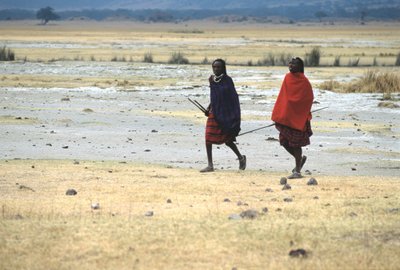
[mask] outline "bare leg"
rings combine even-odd
[[[307,157],[306,156],[302,156],[302,148],[300,147],[291,147],[286,145],[282,146],[295,158],[295,167],[293,171],[294,172],[299,172],[300,174],[301,169],[306,161]]]
[[[232,149],[232,150],[237,156],[240,161],[243,157],[239,151],[236,145],[233,141],[231,141],[226,143],[225,143],[228,147]]]
[[[231,141],[226,143],[225,143],[228,147],[232,149],[232,150],[237,156],[239,160],[239,169],[241,170],[245,170],[246,166],[246,156],[241,154],[236,145],[233,141]]]
[[[212,150],[212,144],[210,144],[206,143],[206,149],[207,153],[208,165],[207,167],[199,171],[202,172],[210,172],[214,171],[213,165]]]

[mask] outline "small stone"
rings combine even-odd
[[[167,203],[172,203],[172,200],[171,199],[167,199]]]
[[[151,132],[153,133],[157,133],[158,131],[153,129]]]
[[[240,201],[238,201],[237,204],[237,206],[240,206],[244,204]]]
[[[349,212],[349,216],[352,217],[357,217],[358,216],[355,212],[351,212],[350,214]]]
[[[313,199],[318,200],[320,198],[318,196],[314,196]]]
[[[154,212],[152,211],[148,211],[145,213],[145,217],[146,216],[150,217],[154,215]]]
[[[262,212],[265,213],[267,213],[269,211],[267,207],[263,207],[265,208],[262,208]]]
[[[250,219],[254,219],[258,216],[258,212],[256,210],[250,209],[245,211],[244,211],[239,215],[243,218]]]
[[[270,188],[266,188],[266,190],[264,191],[268,192],[272,192],[274,191]]]
[[[307,251],[301,248],[299,249],[292,250],[289,252],[289,256],[292,257],[307,257]]]
[[[307,170],[305,170],[304,174],[307,175],[312,175],[311,171]]]
[[[314,178],[310,178],[308,182],[307,181],[307,185],[318,185],[318,183],[316,179]]]
[[[288,197],[289,198],[284,198],[283,201],[286,202],[291,202],[294,200],[292,198]]]
[[[77,195],[77,191],[74,189],[69,189],[66,191],[66,195],[70,196],[74,196]]]
[[[232,201],[228,198],[226,198],[222,201],[226,202],[230,202]]]
[[[36,166],[32,165],[31,168],[34,169],[35,167]]]
[[[80,162],[76,160],[72,163],[75,165],[79,165],[80,163]]]
[[[277,208],[276,210],[277,212],[281,212],[283,210],[281,208]]]
[[[280,180],[280,184],[282,185],[286,185],[287,183],[287,178],[286,177],[282,177]]]
[[[97,210],[100,209],[100,206],[98,202],[94,203],[93,204],[92,202],[91,207],[93,210]]]
[[[356,168],[352,167],[351,169],[352,171],[356,171]]]
[[[61,147],[64,149],[68,149],[69,147],[70,146],[65,146],[67,145]]]
[[[151,152],[151,150],[149,149],[145,149],[144,152]]]
[[[291,188],[292,187],[288,184],[285,184],[282,189],[283,190],[290,190]]]
[[[233,214],[229,215],[228,219],[231,220],[241,220],[242,218],[240,215],[236,214]]]

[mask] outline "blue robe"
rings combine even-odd
[[[240,130],[241,119],[241,115],[239,99],[234,84],[232,80],[228,75],[224,75],[220,82],[217,83],[213,81],[210,84],[210,88],[211,108],[214,115],[215,119],[222,130],[224,134],[231,134],[237,136]]]

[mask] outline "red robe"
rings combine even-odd
[[[299,72],[297,73],[287,73],[283,82],[271,116],[272,121],[273,121],[297,130],[304,131],[306,126],[307,121],[311,120],[311,115],[310,111],[313,103],[313,91],[310,83],[303,73]]]

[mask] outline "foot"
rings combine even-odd
[[[298,179],[303,177],[300,172],[296,172],[297,171],[293,172],[290,176],[286,177],[289,179]]]
[[[307,157],[306,156],[302,156],[301,163],[300,172],[303,167],[307,159]],[[296,170],[296,169],[295,167],[292,171],[293,174]]]
[[[246,166],[246,156],[244,155],[243,154],[241,159],[239,159],[239,169],[241,170],[245,170]]]
[[[213,166],[208,166],[203,169],[199,171],[202,173],[209,172],[213,172],[214,170]]]

